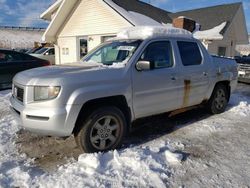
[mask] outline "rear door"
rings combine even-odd
[[[181,69],[180,79],[181,79],[183,87],[182,92],[182,107],[185,107],[195,105],[201,103],[205,98],[209,85],[209,68],[208,66],[209,64],[204,57],[202,52],[201,47],[196,41],[187,41],[183,40],[185,41],[177,41],[177,48],[179,51],[179,58],[182,66]]]
[[[181,103],[180,99],[180,92],[181,86],[178,78],[176,77],[177,73],[177,65],[174,57],[172,45],[170,41],[166,40],[160,41],[153,41],[147,45],[147,46],[143,51],[138,61],[149,61],[153,63],[155,68],[151,70],[143,71],[139,71],[133,68],[133,106],[135,117],[138,118],[165,112],[179,108]]]

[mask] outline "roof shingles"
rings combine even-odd
[[[201,30],[207,30],[215,27],[226,21],[227,22],[230,24],[233,20],[234,17],[239,9],[241,5],[241,3],[236,3],[232,4],[228,4],[204,8],[191,10],[174,13],[169,14],[169,15],[172,19],[181,16],[185,16],[193,19],[198,23],[201,25]]]
[[[138,0],[112,0],[113,2],[127,11],[131,11],[139,13],[149,17],[160,23],[171,23],[172,21],[172,20],[169,15],[170,12],[169,12],[153,6],[149,4],[142,2]]]
[[[232,21],[238,10],[242,4],[243,3],[237,3],[220,5],[216,6],[197,9],[179,12],[173,13],[155,7],[149,4],[142,2],[138,0],[111,0],[119,6],[128,11],[138,12],[139,13],[147,16],[151,18],[160,23],[172,23],[172,20],[177,17],[182,16],[188,17],[194,20],[200,24],[201,26],[201,30],[207,30],[215,27],[219,25],[224,22],[227,22],[227,26],[225,27],[221,33],[221,34],[225,33],[225,32]]]

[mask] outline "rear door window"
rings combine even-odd
[[[177,43],[179,50],[182,62],[183,65],[186,66],[200,65],[202,62],[202,57],[199,46],[198,45],[196,42],[178,41]]]

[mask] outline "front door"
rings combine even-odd
[[[134,68],[133,73],[133,101],[134,113],[136,118],[144,117],[150,115],[161,113],[179,108],[181,104],[181,99],[180,90],[182,85],[178,78],[177,74],[177,66],[175,63],[173,56],[172,46],[170,41],[154,41],[149,44],[145,49],[141,55],[139,61],[150,61],[153,66],[151,70],[145,71],[139,71]]]

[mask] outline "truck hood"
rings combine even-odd
[[[32,54],[28,54],[35,57],[40,57],[45,55],[42,54],[38,54],[30,53]]]
[[[87,83],[85,82],[91,83],[93,82],[117,79],[122,76],[125,71],[125,65],[121,66],[102,66],[95,64],[72,63],[63,65],[43,67],[27,70],[19,73],[14,77],[13,81],[19,84],[24,85],[31,85],[29,86],[38,85],[60,85],[82,83]]]

